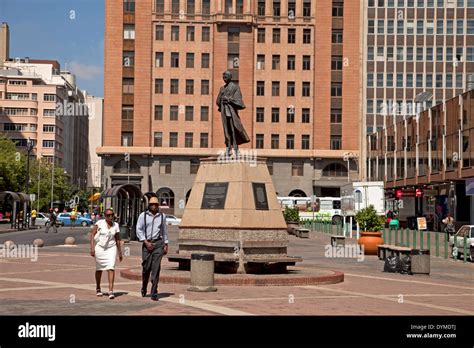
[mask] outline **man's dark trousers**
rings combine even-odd
[[[142,250],[142,265],[143,269],[142,276],[142,288],[144,291],[147,287],[151,273],[152,286],[151,291],[152,296],[157,295],[157,291],[160,272],[161,265],[161,261],[164,254],[164,245],[165,245],[163,240],[159,240],[153,243],[154,248],[150,253],[147,249],[143,243]]]

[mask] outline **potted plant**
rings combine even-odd
[[[287,229],[288,233],[293,234],[294,234],[295,229],[299,227],[300,218],[299,217],[299,210],[297,207],[291,208],[285,206],[284,217],[287,224]]]
[[[384,226],[385,221],[384,217],[377,215],[373,205],[370,205],[369,207],[362,209],[355,215],[355,219],[359,226],[361,230],[360,237],[358,241],[359,245],[364,246],[364,253],[367,255],[377,255],[377,246],[384,243],[381,230]]]

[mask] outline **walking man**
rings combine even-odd
[[[46,227],[46,231],[44,232],[48,233],[51,226],[56,234],[57,232],[57,224],[56,226],[57,218],[57,207],[56,210],[52,211],[54,210],[50,209],[50,218],[49,222]]]
[[[148,210],[141,213],[137,222],[136,234],[139,241],[143,242],[142,251],[142,286],[141,293],[144,298],[147,293],[147,286],[151,275],[152,286],[151,291],[151,299],[158,302],[158,295],[157,291],[161,264],[162,257],[168,253],[168,236],[166,224],[166,218],[164,214],[159,212],[159,202],[156,197],[152,197],[149,202]]]

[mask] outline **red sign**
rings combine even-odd
[[[423,191],[422,189],[410,190],[402,190],[398,189],[400,190],[396,190],[396,198],[399,199],[403,197],[422,197],[423,195]]]

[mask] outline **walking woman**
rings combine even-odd
[[[113,291],[115,272],[114,272],[117,254],[118,252],[119,260],[122,261],[122,254],[121,250],[119,225],[114,220],[114,214],[111,209],[107,209],[105,213],[105,219],[97,221],[92,230],[90,245],[91,249],[90,254],[96,259],[96,271],[95,275],[96,281],[96,296],[103,296],[100,285],[101,281],[102,271],[107,271],[108,275],[109,289],[108,295],[110,300],[115,298]]]

